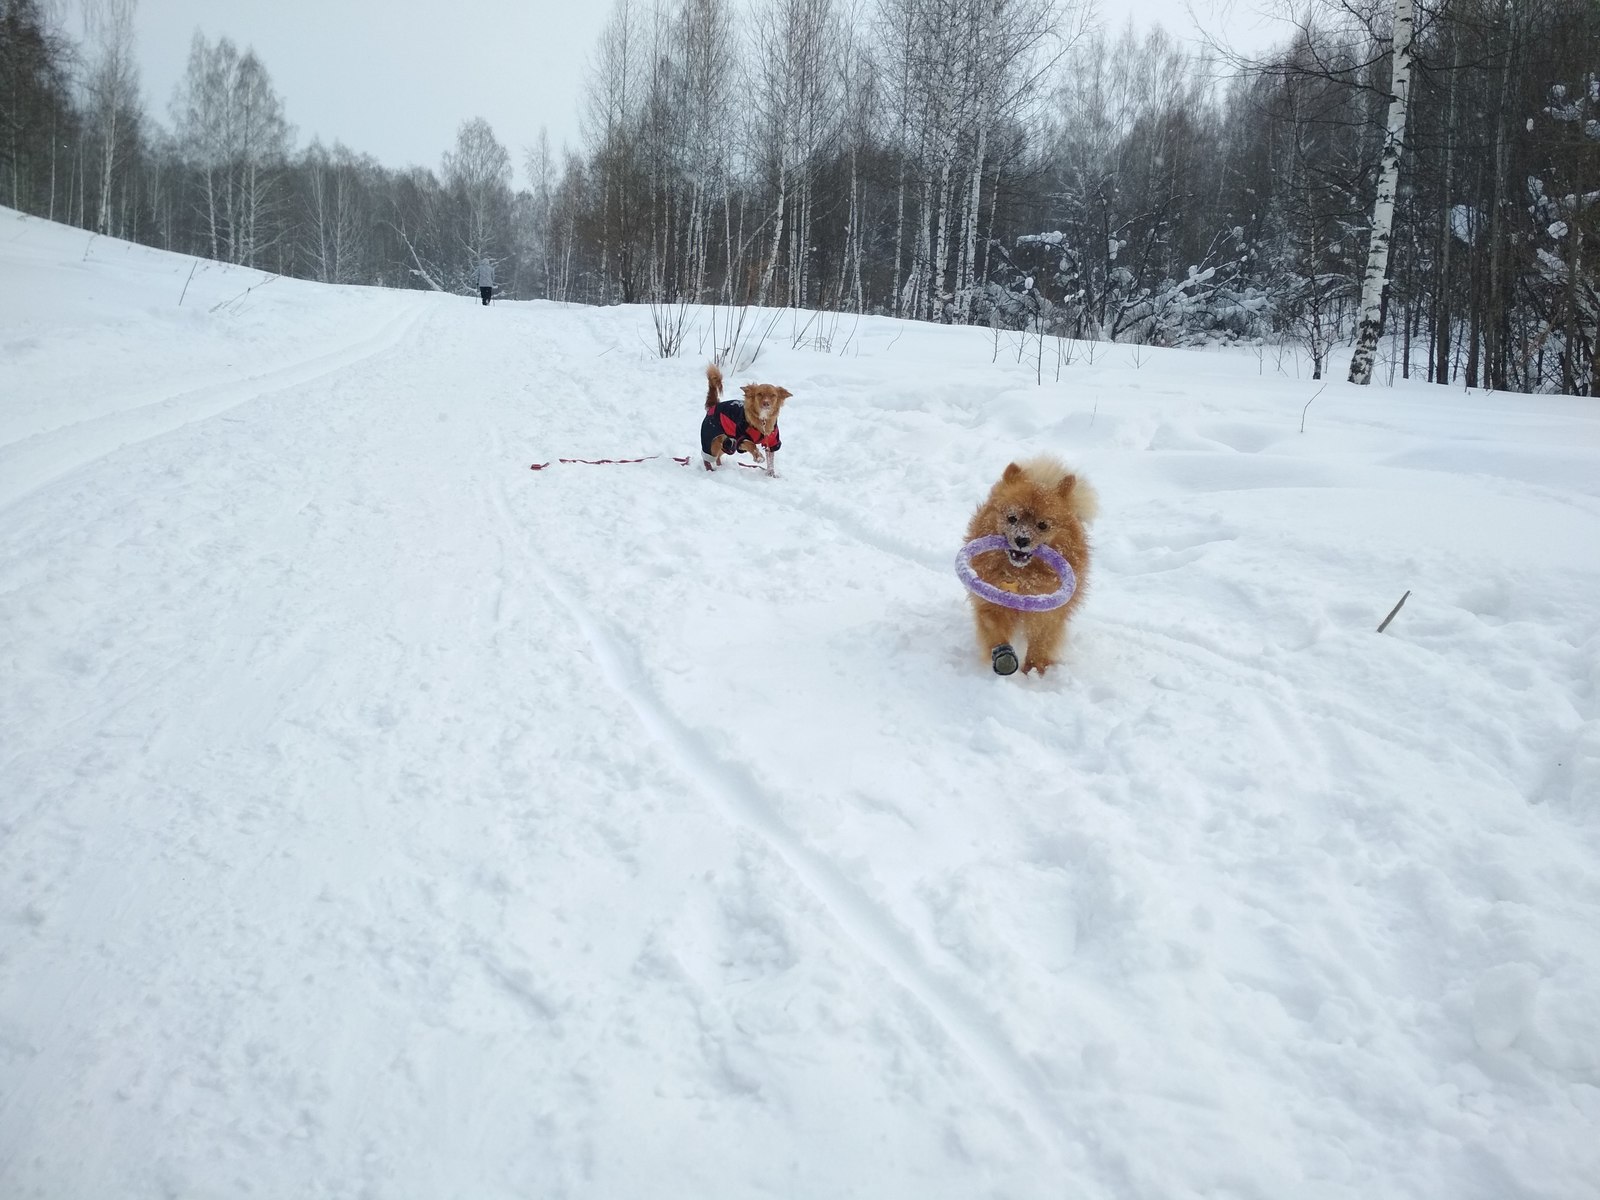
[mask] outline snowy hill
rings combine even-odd
[[[688,453],[695,445],[706,359],[697,333],[676,360],[650,354],[650,314],[315,286],[132,247],[0,210],[0,1196],[724,1197],[1563,1200],[1600,1195],[1600,417],[1595,401],[1296,380],[1293,360],[1106,347],[1042,369],[985,331],[827,318],[832,354],[783,316],[741,381],[788,386],[779,477],[648,463],[527,470],[533,461]],[[1045,679],[996,678],[977,655],[952,561],[971,509],[1010,458],[1058,451],[1101,491],[1094,574],[1062,668]],[[1412,596],[1384,635],[1374,627],[1408,588]]]

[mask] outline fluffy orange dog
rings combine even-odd
[[[980,651],[989,655],[995,673],[1007,676],[1018,669],[1014,643],[1020,638],[1026,643],[1022,670],[1042,673],[1055,664],[1067,623],[1083,597],[1090,554],[1086,528],[1097,512],[1097,498],[1093,489],[1052,456],[1042,456],[1023,463],[1010,463],[968,524],[967,541],[995,534],[1004,535],[1008,547],[976,554],[971,564],[981,580],[1001,589],[1025,595],[1049,594],[1061,585],[1054,571],[1034,554],[1040,544],[1053,548],[1071,565],[1078,585],[1066,605],[1047,611],[1019,611],[971,596]]]

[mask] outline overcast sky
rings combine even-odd
[[[253,46],[283,100],[300,148],[317,136],[330,146],[337,140],[394,168],[415,164],[436,168],[463,121],[481,115],[510,152],[521,182],[524,153],[545,126],[557,154],[564,140],[577,149],[581,140],[578,111],[585,67],[612,0],[370,0],[138,0],[137,49],[149,114],[170,127],[169,101],[186,67],[190,42],[197,27],[211,43],[226,34],[242,49]],[[1104,23],[1118,27],[1129,14],[1140,24],[1158,20],[1176,34],[1194,29],[1183,0],[1101,0]],[[1208,29],[1226,23],[1240,39],[1253,40],[1260,21],[1248,15],[1254,0],[1196,0],[1195,8]]]

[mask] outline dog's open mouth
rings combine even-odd
[[[1033,549],[1021,550],[1008,546],[1007,553],[1013,566],[1024,567],[1030,563],[1033,556]]]

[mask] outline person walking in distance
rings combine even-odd
[[[477,279],[482,303],[485,307],[490,304],[495,285],[493,268],[490,262],[486,259],[480,261],[477,273]]]

